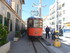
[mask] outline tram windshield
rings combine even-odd
[[[33,21],[31,20],[29,20],[28,25],[28,27],[33,27]]]
[[[43,23],[42,24],[42,20],[36,20],[38,19],[34,20],[34,27],[36,27],[41,28]]]

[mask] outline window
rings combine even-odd
[[[9,20],[11,16],[9,12],[7,12],[7,17]]]
[[[19,7],[18,3],[17,6],[17,12],[18,14]]]
[[[20,10],[20,17],[21,15],[21,8]]]
[[[9,19],[5,17],[4,20],[4,25],[8,27],[9,30]]]
[[[65,3],[63,3],[62,6],[63,8],[65,5]]]
[[[28,23],[28,27],[33,27],[33,20],[29,20]]]
[[[54,9],[50,14],[51,15],[55,13]]]
[[[12,20],[10,20],[10,31],[12,31]]]
[[[21,5],[22,3],[22,1],[20,0]]]
[[[61,9],[61,5],[59,5],[58,8],[59,11]]]
[[[42,27],[42,20],[34,20],[34,27]]]
[[[56,23],[52,22],[51,25],[54,25]]]
[[[53,20],[55,17],[52,17]]]
[[[16,19],[16,23],[15,30],[18,31],[19,31],[19,21],[20,20]],[[12,22],[11,23],[12,25]]]
[[[58,17],[60,17],[62,15],[61,12],[58,12]]]
[[[63,18],[63,21],[65,21],[65,18]]]
[[[63,23],[61,22],[63,21],[59,20],[59,24]]]
[[[22,22],[21,30],[24,30],[25,28],[25,26]]]
[[[4,21],[4,25],[7,26],[7,18],[5,16]]]
[[[65,10],[63,10],[63,14],[65,14]]]
[[[2,18],[3,18],[0,14],[0,24],[2,24]]]

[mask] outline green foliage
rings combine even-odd
[[[15,37],[20,37],[21,35],[20,31],[16,31],[15,33]]]
[[[21,32],[22,35],[23,33],[27,31],[24,29],[23,28],[20,32]]]
[[[0,25],[0,46],[6,43],[7,42],[6,38],[7,40],[8,28],[7,27],[2,25],[1,23]]]

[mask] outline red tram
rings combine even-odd
[[[43,22],[42,18],[40,18],[30,17],[29,19],[28,17],[27,26],[27,33],[29,37],[41,37],[42,36],[43,26]]]

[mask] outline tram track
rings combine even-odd
[[[46,42],[43,38],[41,39],[37,38],[35,39],[39,42],[37,43],[41,43],[39,44],[42,45],[43,49],[44,47],[47,53],[51,53],[49,49],[47,48],[47,44],[44,42]],[[36,47],[34,39],[30,39],[32,43],[35,53],[39,53],[38,50],[38,48]],[[48,43],[48,45],[49,45],[49,44]]]
[[[34,39],[30,39],[32,43],[35,53],[38,53],[33,40]]]
[[[47,47],[49,45],[50,47],[50,43],[48,43],[50,42],[46,43],[46,40],[42,38],[37,40],[41,43],[41,45],[49,52],[47,53],[51,53]]]

